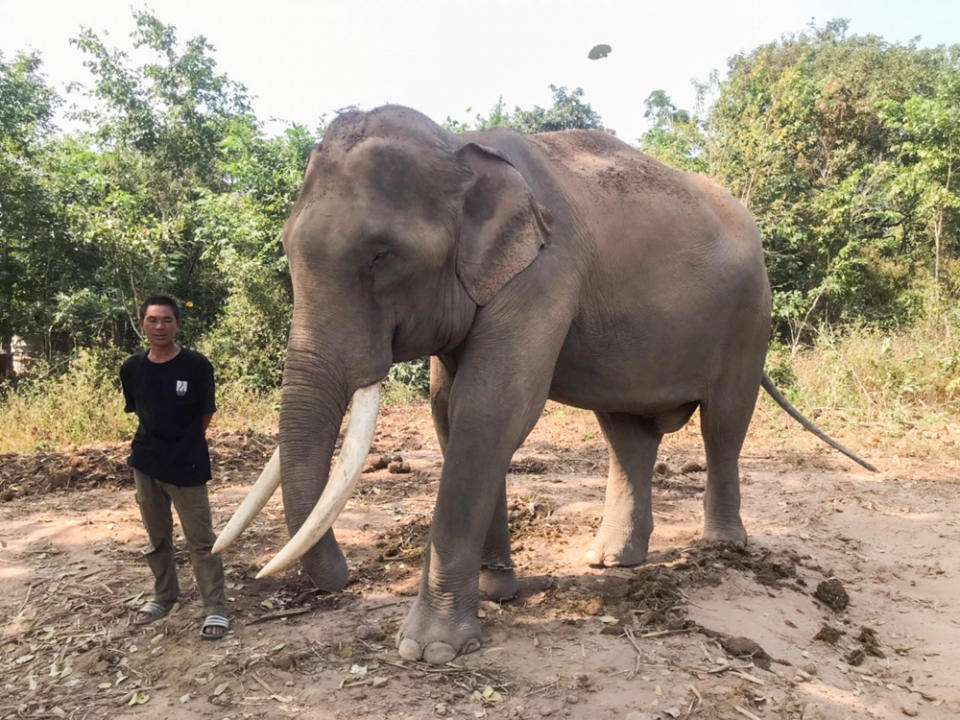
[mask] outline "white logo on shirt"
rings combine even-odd
[[[185,395],[187,391],[188,386],[188,382],[185,380],[176,380],[176,394],[181,397]]]

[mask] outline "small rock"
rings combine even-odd
[[[878,636],[876,630],[868,626],[862,626],[860,635],[856,639],[862,643],[864,651],[868,654],[875,657],[884,658],[885,654],[880,648]]]
[[[384,676],[378,675],[372,679],[372,688],[381,688],[387,685],[390,679]]]
[[[852,666],[858,666],[862,664],[866,658],[866,652],[861,648],[857,648],[848,653],[844,658],[845,662]]]
[[[593,615],[600,615],[603,611],[603,600],[599,597],[594,597],[584,602],[583,610],[586,614]]]
[[[373,642],[381,640],[385,637],[384,629],[368,625],[359,625],[356,631],[356,637],[359,639]]]
[[[579,696],[572,694],[565,696],[565,702],[569,704],[577,704],[579,701]]]
[[[843,633],[843,631],[824,624],[814,637],[814,640],[821,640],[829,644],[834,645],[838,642]]]
[[[849,597],[845,589],[840,581],[835,577],[819,583],[814,593],[814,596],[836,612],[841,612],[849,605]]]
[[[693,473],[702,472],[706,469],[702,464],[696,461],[690,461],[681,466],[681,473],[685,474],[689,474]]]
[[[818,668],[816,664],[812,663],[807,663],[800,668],[807,673],[812,676],[816,676],[818,673]]]
[[[772,658],[769,655],[759,644],[751,639],[744,637],[736,637],[734,638],[721,638],[720,643],[724,650],[729,654],[736,657],[750,657],[756,665],[769,671]]]
[[[270,658],[270,663],[276,668],[288,671],[293,670],[297,664],[294,655],[291,653],[281,653]]]
[[[654,470],[656,474],[668,477],[672,476],[674,474],[668,465],[664,462],[658,462],[655,466]]]
[[[823,712],[819,706],[814,704],[809,704],[803,707],[801,715],[801,720],[823,720],[824,716]]]
[[[368,460],[362,471],[364,473],[374,472],[388,467],[390,461],[388,457],[383,455],[376,456],[371,456]]]
[[[441,702],[436,704],[435,709],[435,713],[438,715],[443,716],[447,715],[448,711],[448,707],[446,703]]]
[[[386,467],[391,474],[406,474],[411,472],[411,468],[409,464],[401,460],[394,460]]]
[[[919,713],[919,709],[918,705],[910,701],[905,702],[901,708],[901,712],[905,715],[911,717],[916,717]]]

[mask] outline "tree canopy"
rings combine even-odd
[[[218,70],[211,45],[201,36],[182,41],[175,30],[147,11],[136,11],[131,48],[114,48],[92,30],[82,28],[73,42],[83,52],[89,76],[84,130],[63,134],[52,125],[59,98],[43,75],[41,58],[34,54],[0,55],[0,344],[6,350],[14,336],[30,338],[50,360],[86,348],[109,346],[129,350],[140,345],[135,309],[147,295],[163,291],[183,301],[187,315],[185,342],[204,348],[224,375],[255,389],[279,383],[291,304],[288,273],[279,240],[286,214],[297,192],[308,153],[324,130],[293,124],[278,134],[267,134],[251,108],[246,88]],[[960,46],[930,49],[869,36],[848,36],[846,22],[833,21],[733,56],[726,69],[699,86],[697,108],[678,108],[662,89],[650,92],[639,110],[651,125],[639,147],[676,167],[709,175],[740,199],[755,215],[764,243],[774,298],[775,329],[779,338],[799,344],[818,327],[848,323],[905,328],[920,314],[956,304],[960,291]],[[604,127],[581,89],[550,85],[552,106],[508,111],[503,101],[471,123],[445,122],[454,133],[508,125],[524,133]]]
[[[730,58],[727,76],[714,75],[700,93],[712,92],[715,98],[708,112],[701,116],[677,110],[663,93],[653,93],[646,103],[655,125],[642,139],[642,148],[672,164],[708,174],[732,192],[755,214],[765,245],[778,334],[794,341],[819,323],[863,323],[905,327],[917,313],[932,309],[926,297],[932,290],[934,307],[945,289],[956,299],[960,221],[955,173],[960,149],[960,47],[923,49],[913,44],[893,44],[875,36],[847,36],[847,22],[833,21]]]

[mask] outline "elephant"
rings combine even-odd
[[[300,194],[282,233],[295,296],[283,379],[278,450],[218,541],[217,552],[233,540],[279,484],[291,540],[260,574],[270,574],[298,560],[318,588],[336,592],[348,582],[346,562],[331,527],[350,494],[370,445],[378,406],[378,388],[393,363],[431,355],[431,409],[444,460],[419,591],[398,633],[400,657],[440,664],[481,647],[478,598],[509,599],[517,590],[508,529],[505,478],[512,457],[540,417],[548,398],[594,412],[609,446],[610,457],[602,524],[584,559],[598,566],[631,566],[645,562],[652,527],[651,478],[661,437],[683,427],[699,407],[707,467],[702,541],[743,545],[748,537],[740,516],[739,456],[761,385],[789,406],[763,372],[770,331],[771,299],[760,235],[748,210],[711,180],[669,168],[601,130],[523,134],[507,129],[452,134],[409,107],[387,106],[339,114],[310,155]],[[347,405],[351,414],[338,461],[328,473]]]

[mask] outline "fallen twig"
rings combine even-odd
[[[404,599],[397,599],[380,603],[362,608],[363,612],[370,612],[389,607],[397,605],[402,604],[408,601],[405,597]]]
[[[731,670],[730,673],[736,676],[758,685],[763,685],[766,683],[761,679],[756,677],[746,672],[739,670]]]
[[[524,697],[528,697],[545,692],[550,689],[559,686],[559,682],[558,680],[532,689],[525,693]]]
[[[635,639],[633,632],[628,628],[624,628],[624,634],[625,636],[636,651],[638,655],[642,655],[642,651]]]
[[[739,706],[735,705],[734,708],[735,710],[751,720],[762,720],[758,716],[751,712]]]
[[[20,606],[16,615],[20,615],[23,611],[26,605],[29,600],[31,593],[35,583],[30,583],[27,589],[27,591],[24,599]]]
[[[301,607],[269,612],[251,620],[246,624],[252,625],[272,620],[277,619],[304,614],[312,611],[313,607]]]
[[[684,634],[692,632],[698,628],[682,628],[680,629],[654,631],[642,634],[640,637],[645,639],[648,638],[653,638],[679,634]]]

